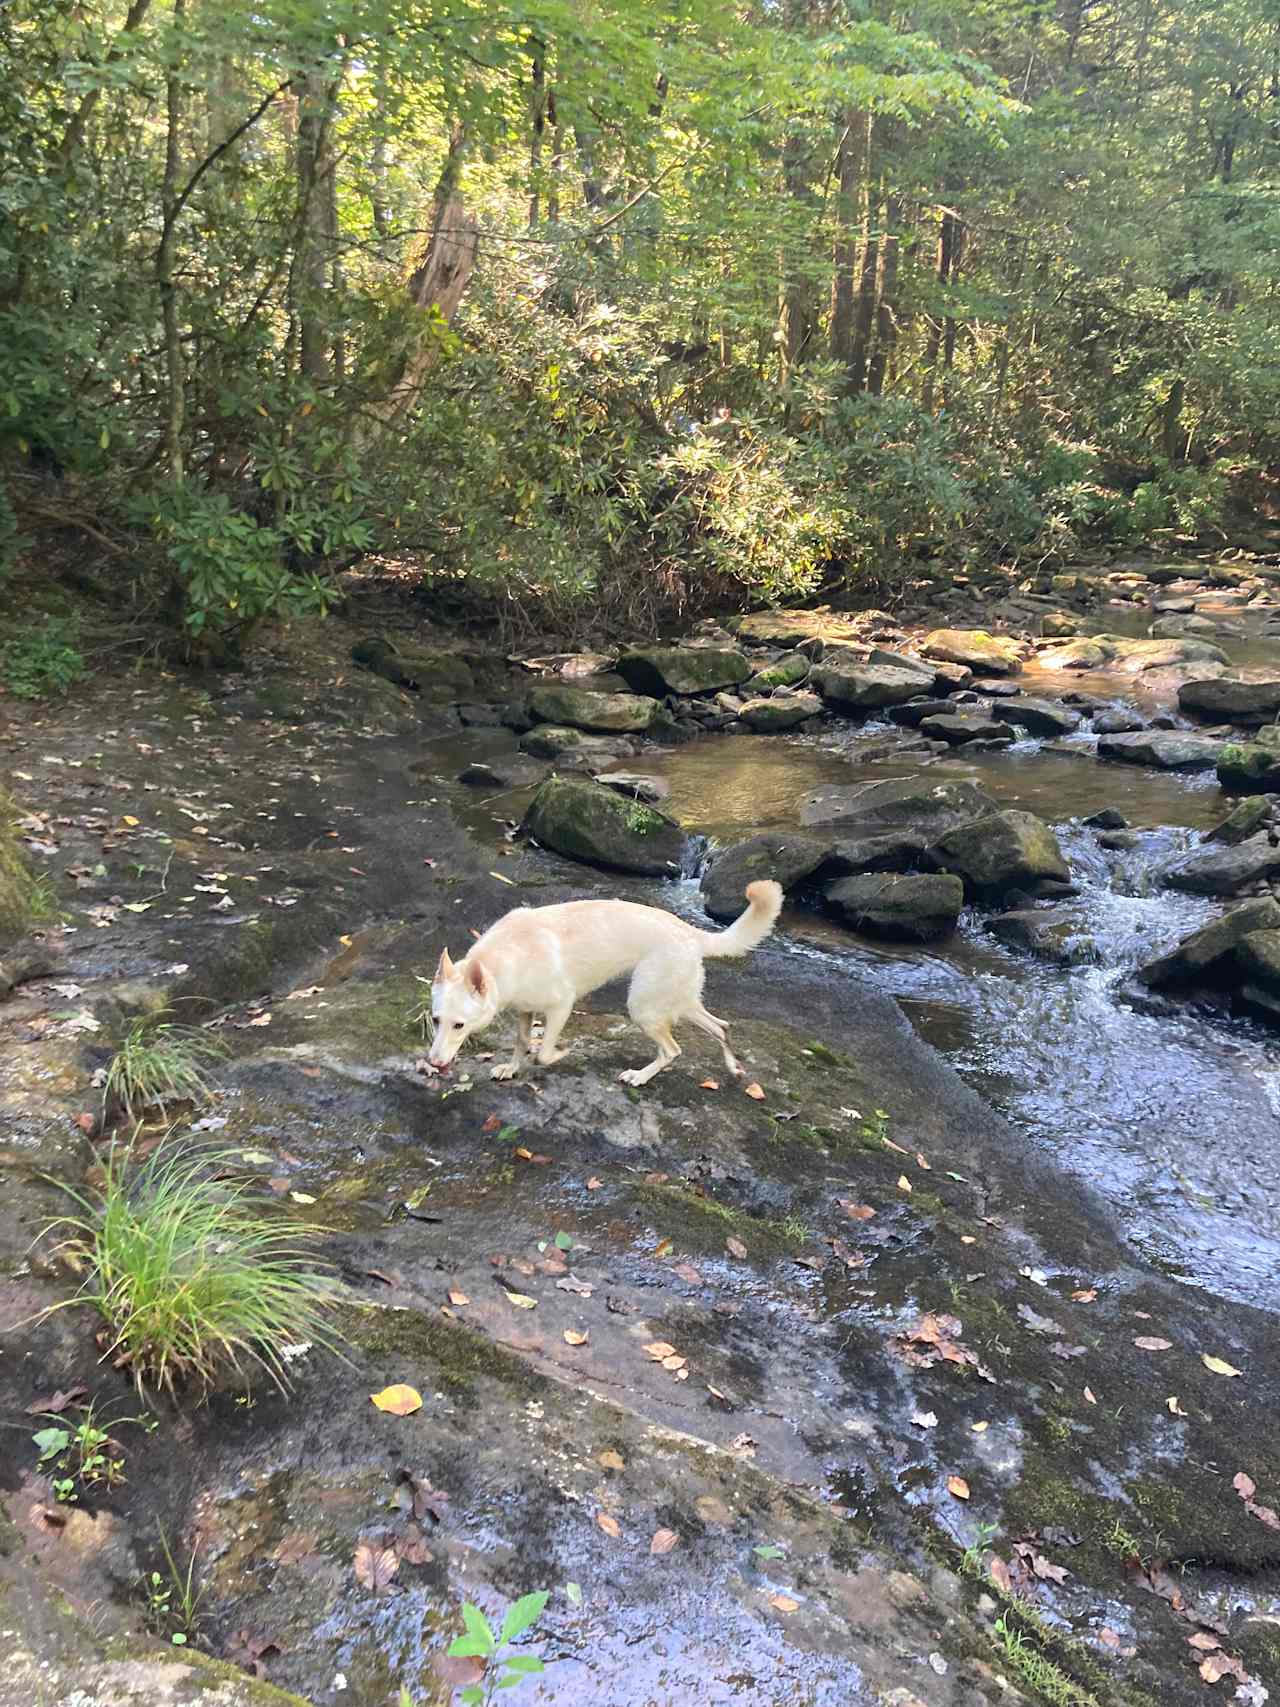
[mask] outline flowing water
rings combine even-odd
[[[1161,888],[1158,870],[1223,815],[1213,778],[1097,764],[1086,736],[1073,755],[1025,741],[1006,751],[930,761],[930,776],[973,779],[1007,805],[1033,810],[1055,825],[1081,894],[1073,903],[1100,949],[1102,964],[1065,968],[1005,949],[986,932],[984,914],[968,909],[953,937],[934,945],[879,944],[808,911],[788,908],[777,953],[821,957],[848,980],[851,1001],[864,980],[895,996],[920,1033],[944,1053],[982,1095],[1118,1209],[1134,1245],[1172,1274],[1222,1295],[1275,1308],[1280,1254],[1280,1184],[1276,1162],[1280,1109],[1280,1043],[1249,1024],[1191,1010],[1153,1014],[1133,1004],[1124,987],[1134,967],[1221,911],[1220,904]],[[864,727],[819,739],[722,736],[646,757],[643,768],[664,775],[672,789],[667,808],[687,827],[724,844],[765,827],[795,824],[801,799],[816,786],[908,776],[920,762],[907,755],[856,762],[857,753],[884,746],[886,730]],[[1104,806],[1118,807],[1141,836],[1133,850],[1107,853],[1081,819]],[[693,916],[701,913],[696,883],[687,882],[678,903]]]

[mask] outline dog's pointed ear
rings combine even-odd
[[[472,989],[477,996],[483,997],[487,995],[491,986],[490,979],[482,963],[474,959],[468,962],[467,971],[468,981]]]
[[[435,975],[435,981],[444,982],[452,979],[455,975],[455,967],[446,946],[442,951]]]

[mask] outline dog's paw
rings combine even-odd
[[[633,1086],[644,1083],[645,1079],[641,1069],[625,1069],[618,1074],[618,1082]]]
[[[515,1078],[519,1070],[518,1064],[513,1062],[494,1065],[490,1071],[490,1078],[496,1081],[507,1081]]]
[[[545,1067],[553,1065],[563,1059],[568,1054],[568,1049],[552,1048],[541,1048],[536,1056],[538,1064]]]

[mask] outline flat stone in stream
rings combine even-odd
[[[635,693],[660,697],[670,694],[691,695],[707,693],[745,681],[751,674],[751,667],[741,652],[710,647],[646,647],[625,653],[617,660],[616,669]]]
[[[784,654],[772,663],[755,672],[745,684],[746,690],[758,693],[764,690],[779,687],[794,687],[805,681],[810,673],[811,660],[798,651],[791,651]]]
[[[1215,722],[1227,721],[1255,724],[1273,721],[1280,709],[1280,680],[1255,681],[1226,677],[1184,682],[1178,689],[1178,702],[1182,710]]]
[[[527,702],[531,716],[541,723],[575,728],[597,733],[639,733],[649,729],[659,708],[656,700],[642,695],[601,693],[563,683],[548,682],[539,684],[529,691]]]
[[[1099,737],[1097,752],[1100,759],[1175,771],[1193,771],[1213,769],[1218,762],[1223,743],[1212,736],[1174,731],[1152,730]]]
[[[943,740],[949,745],[965,745],[977,740],[988,744],[1012,744],[1015,738],[1015,731],[1009,724],[994,720],[990,715],[979,712],[968,713],[955,712],[946,714],[934,714],[923,719],[919,725],[922,734],[930,738]]]
[[[927,657],[965,666],[985,674],[1007,675],[1021,671],[1023,647],[1011,637],[994,635],[984,630],[939,629],[931,632],[925,637],[921,650]]]
[[[547,777],[549,770],[549,764],[519,753],[506,758],[494,758],[489,761],[472,763],[457,774],[457,781],[475,787],[489,789],[516,789],[535,786]]]
[[[1124,709],[1109,709],[1095,712],[1092,718],[1092,728],[1100,735],[1126,734],[1140,731],[1146,726],[1144,717],[1133,711]]]
[[[867,874],[842,877],[824,891],[829,906],[852,928],[899,939],[929,940],[946,934],[954,929],[964,902],[964,888],[958,877],[936,874]]]
[[[669,797],[671,787],[665,778],[647,774],[616,771],[596,774],[594,781],[627,797],[653,803]]]
[[[726,922],[735,919],[745,908],[745,888],[748,883],[765,878],[775,879],[788,892],[809,877],[826,861],[831,850],[829,842],[797,832],[766,832],[714,853],[701,878],[700,888],[706,910],[715,919]]]
[[[1272,797],[1256,793],[1240,801],[1224,819],[1208,832],[1206,840],[1234,847],[1252,836],[1271,820],[1275,802]]]
[[[1212,896],[1230,896],[1256,883],[1280,875],[1280,847],[1269,833],[1263,831],[1233,845],[1206,845],[1165,870],[1165,882],[1171,887],[1191,893]]]
[[[628,738],[587,733],[578,729],[547,724],[540,724],[520,737],[520,746],[525,752],[541,758],[563,760],[566,755],[576,754],[603,762],[609,758],[628,757],[637,750],[636,744]]]
[[[889,707],[886,714],[889,721],[905,727],[916,727],[924,718],[940,715],[948,715],[955,712],[957,702],[952,699],[929,696],[923,696]]]
[[[1029,696],[1019,695],[1002,701],[999,714],[1006,721],[1025,730],[1032,735],[1058,737],[1071,733],[1080,726],[1080,714],[1056,702]]]
[[[917,670],[896,665],[864,663],[829,664],[824,661],[812,670],[810,680],[827,702],[841,709],[865,711],[896,705],[919,696],[924,689],[933,685],[932,675],[927,679]]]
[[[741,720],[756,733],[765,734],[787,732],[823,711],[823,702],[816,694],[802,693],[788,693],[784,696],[752,698],[743,704],[739,713]]]
[[[1280,903],[1270,897],[1261,897],[1244,903],[1210,924],[1186,936],[1169,952],[1142,965],[1137,974],[1139,981],[1151,989],[1162,989],[1213,981],[1240,942],[1252,932],[1280,930]]]
[[[824,787],[813,791],[802,800],[799,813],[801,824],[807,827],[838,825],[846,833],[871,834],[884,829],[911,828],[933,841],[952,827],[998,810],[995,798],[972,783],[961,781],[938,782],[925,775],[864,785]]]
[[[686,847],[685,833],[676,822],[648,805],[625,798],[595,782],[553,777],[542,784],[525,812],[520,834],[558,852],[589,864],[651,876],[670,876],[680,872]]]
[[[1014,888],[1036,895],[1046,884],[1061,892],[1058,886],[1070,883],[1070,872],[1053,830],[1033,813],[1006,809],[958,826],[945,834],[929,849],[931,863],[962,878],[967,892],[982,900],[996,900]]]

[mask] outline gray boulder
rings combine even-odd
[[[597,774],[595,780],[602,785],[630,798],[655,803],[667,797],[670,792],[670,786],[666,779],[655,775],[617,771]]]
[[[937,714],[926,717],[919,724],[920,732],[929,738],[942,740],[951,745],[963,745],[977,740],[1009,744],[1015,739],[1015,731],[1009,724],[997,721],[981,712],[966,713],[956,712],[948,714]]]
[[[549,682],[536,685],[528,694],[528,706],[532,718],[539,722],[603,733],[638,733],[649,729],[659,708],[654,699],[637,695],[601,693],[564,683]]]
[[[749,691],[760,692],[771,688],[796,686],[805,681],[811,669],[811,662],[803,653],[792,651],[784,654],[773,663],[755,672],[749,679],[746,686]]]
[[[1150,730],[1099,737],[1097,752],[1101,759],[1162,769],[1190,771],[1212,769],[1218,762],[1223,742],[1210,736],[1173,731]]]
[[[546,763],[525,755],[514,754],[509,757],[497,757],[485,762],[477,762],[469,765],[456,776],[458,781],[467,785],[489,789],[514,789],[537,785],[547,776],[549,767]]]
[[[685,833],[675,821],[642,802],[629,800],[591,781],[553,777],[542,783],[528,806],[521,825],[521,833],[541,845],[588,864],[653,876],[669,876],[680,871],[686,847]]]
[[[1263,828],[1270,820],[1273,808],[1272,802],[1266,795],[1256,794],[1241,800],[1225,818],[1208,833],[1207,840],[1229,846],[1234,846],[1243,842]]]
[[[858,663],[828,664],[824,662],[811,671],[810,681],[828,703],[850,710],[873,710],[903,703],[920,695],[924,687],[932,687],[932,678],[927,682],[916,670],[889,664]]]
[[[1280,904],[1268,896],[1243,903],[1212,923],[1188,935],[1169,952],[1144,964],[1136,976],[1148,988],[1161,989],[1212,981],[1218,977],[1239,943],[1251,933],[1280,930]]]
[[[527,731],[520,739],[520,746],[525,752],[541,758],[561,759],[570,754],[603,762],[608,759],[630,756],[635,750],[635,744],[625,737],[590,734],[575,728],[544,724]]]
[[[1229,793],[1254,794],[1280,791],[1280,746],[1274,746],[1260,738],[1245,744],[1233,742],[1220,746],[1217,764],[1217,775],[1220,786]],[[1269,735],[1268,728],[1259,731],[1259,738]]]
[[[657,647],[632,650],[617,660],[616,669],[635,693],[660,697],[668,694],[689,695],[707,693],[745,681],[751,674],[751,667],[741,652],[709,647]]]
[[[1141,731],[1145,726],[1143,718],[1135,712],[1121,709],[1111,709],[1095,712],[1092,721],[1093,729],[1100,735],[1124,734]]]
[[[1225,677],[1184,682],[1178,689],[1178,702],[1183,711],[1217,722],[1228,721],[1249,724],[1260,724],[1274,720],[1280,709],[1280,680],[1249,681]]]
[[[1246,985],[1263,988],[1272,998],[1280,996],[1280,927],[1249,932],[1241,938],[1234,949],[1234,963]]]
[[[1071,875],[1054,833],[1036,814],[1004,809],[951,829],[930,848],[930,862],[963,878],[967,892],[981,899],[996,900],[1014,888],[1036,894],[1046,885],[1067,885]]]
[[[1165,871],[1165,881],[1171,887],[1191,893],[1214,896],[1230,896],[1260,881],[1280,874],[1280,848],[1265,831],[1233,845],[1210,845],[1197,850]]]
[[[929,844],[929,837],[905,826],[856,836],[841,836],[837,838],[822,866],[823,875],[831,878],[873,872],[895,871],[905,872],[917,869],[921,864]]]
[[[887,711],[887,719],[896,724],[907,727],[917,726],[927,717],[952,714],[956,709],[956,702],[948,698],[924,696],[890,707]]]
[[[1004,720],[1035,735],[1058,737],[1065,735],[1077,729],[1082,719],[1079,714],[1056,702],[1028,696],[1020,696],[1004,699],[1000,707],[1000,714]]]
[[[935,874],[890,874],[851,875],[832,884],[824,891],[829,905],[845,923],[853,928],[895,938],[924,940],[941,936],[953,930],[964,903],[964,887],[957,877]]]
[[[817,871],[824,863],[830,851],[830,844],[820,839],[789,832],[761,834],[717,852],[701,876],[700,887],[706,909],[714,919],[732,921],[744,910],[746,885],[759,879],[775,879],[788,891]]]

